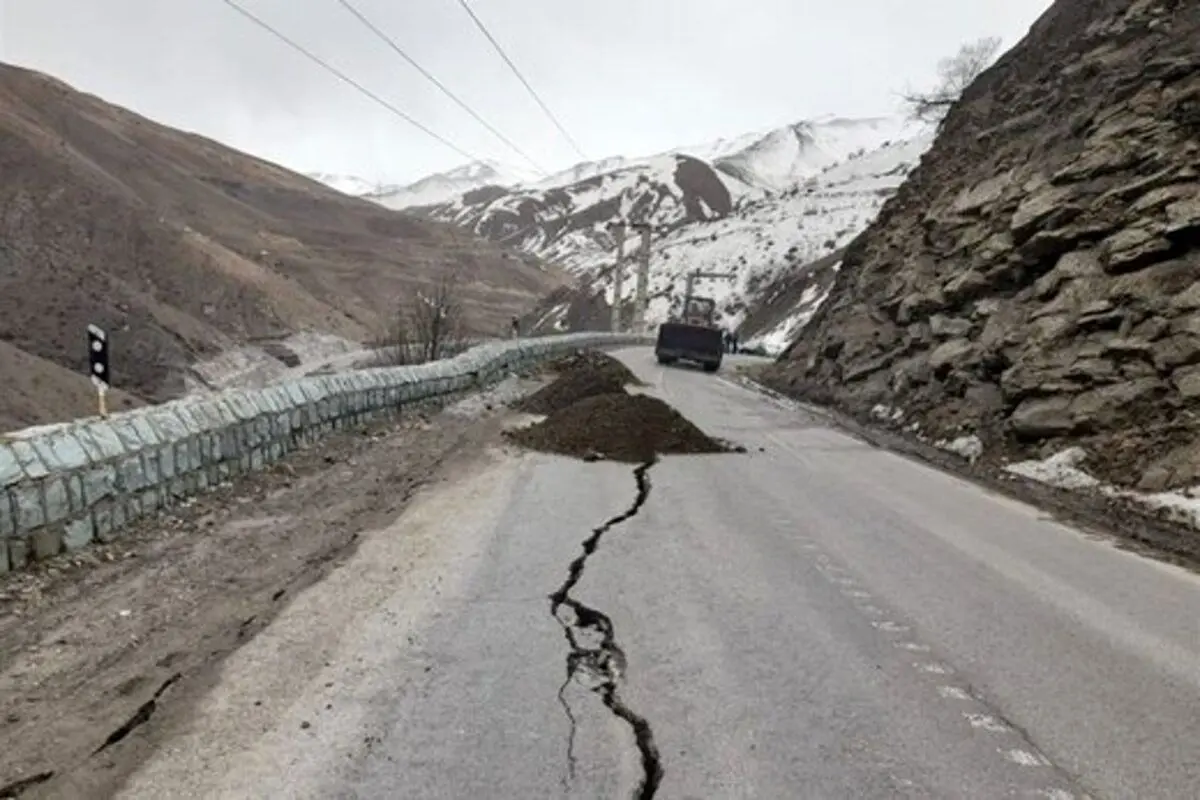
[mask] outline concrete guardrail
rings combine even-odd
[[[262,389],[226,391],[69,423],[0,435],[0,574],[83,547],[94,541],[113,541],[125,525],[244,474],[276,462],[298,446],[314,442],[324,434],[397,413],[402,407],[468,392],[500,379],[508,372],[560,356],[577,348],[648,344],[645,336],[583,333],[485,343],[449,359],[417,366],[375,368],[301,378]]]

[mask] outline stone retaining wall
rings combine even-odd
[[[483,387],[515,369],[556,357],[577,348],[645,344],[648,340],[638,336],[588,333],[489,343],[477,346],[455,358],[412,367],[376,368],[300,379],[258,390],[231,390],[111,415],[0,435],[0,574],[87,545],[94,540],[111,541],[127,523],[177,503],[182,499],[277,461],[298,446],[311,443],[327,433],[391,414],[399,408]]]

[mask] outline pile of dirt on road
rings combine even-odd
[[[640,382],[626,366],[610,356],[594,351],[586,351],[558,360],[552,367],[560,375],[553,381],[517,404],[517,410],[535,414],[551,414],[566,408],[586,398],[607,394],[624,392],[624,385]]]
[[[520,445],[536,450],[584,458],[597,458],[634,463],[653,461],[658,455],[719,453],[728,451],[727,447],[708,436],[663,401],[646,395],[630,395],[622,390],[589,397],[551,414],[539,424],[508,432],[508,437]]]
[[[626,385],[644,385],[624,363],[606,353],[596,350],[582,350],[561,358],[550,364],[550,369],[560,375],[579,369],[586,369],[596,372],[608,374],[618,378]]]

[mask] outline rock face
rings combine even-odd
[[[1041,453],[1080,443],[1094,455],[1090,467],[1109,480],[1153,491],[1200,483],[1200,85],[1200,4],[1183,0],[1059,0],[1012,51],[973,84],[947,118],[932,148],[868,230],[849,246],[829,302],[775,368],[770,380],[779,388],[820,397],[859,413],[878,404],[902,409],[931,436],[977,432],[994,450]]]

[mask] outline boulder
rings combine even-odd
[[[939,345],[929,356],[929,364],[936,373],[957,366],[964,366],[974,362],[977,358],[975,345],[969,340],[963,338],[950,340]]]
[[[1149,226],[1127,228],[1116,233],[1101,242],[1101,248],[1104,253],[1107,270],[1112,273],[1121,273],[1131,271],[1154,261],[1156,257],[1169,251],[1171,247],[1170,241]]]
[[[1172,375],[1172,382],[1183,397],[1188,400],[1200,400],[1200,365],[1195,365],[1176,370]]]
[[[1051,397],[1031,398],[1021,402],[1009,418],[1009,427],[1016,436],[1025,439],[1042,439],[1070,434],[1076,430],[1075,418],[1071,411],[1071,397]]]
[[[959,318],[953,318],[938,314],[931,317],[928,324],[931,335],[941,338],[952,338],[965,337],[973,328],[971,321]]]

